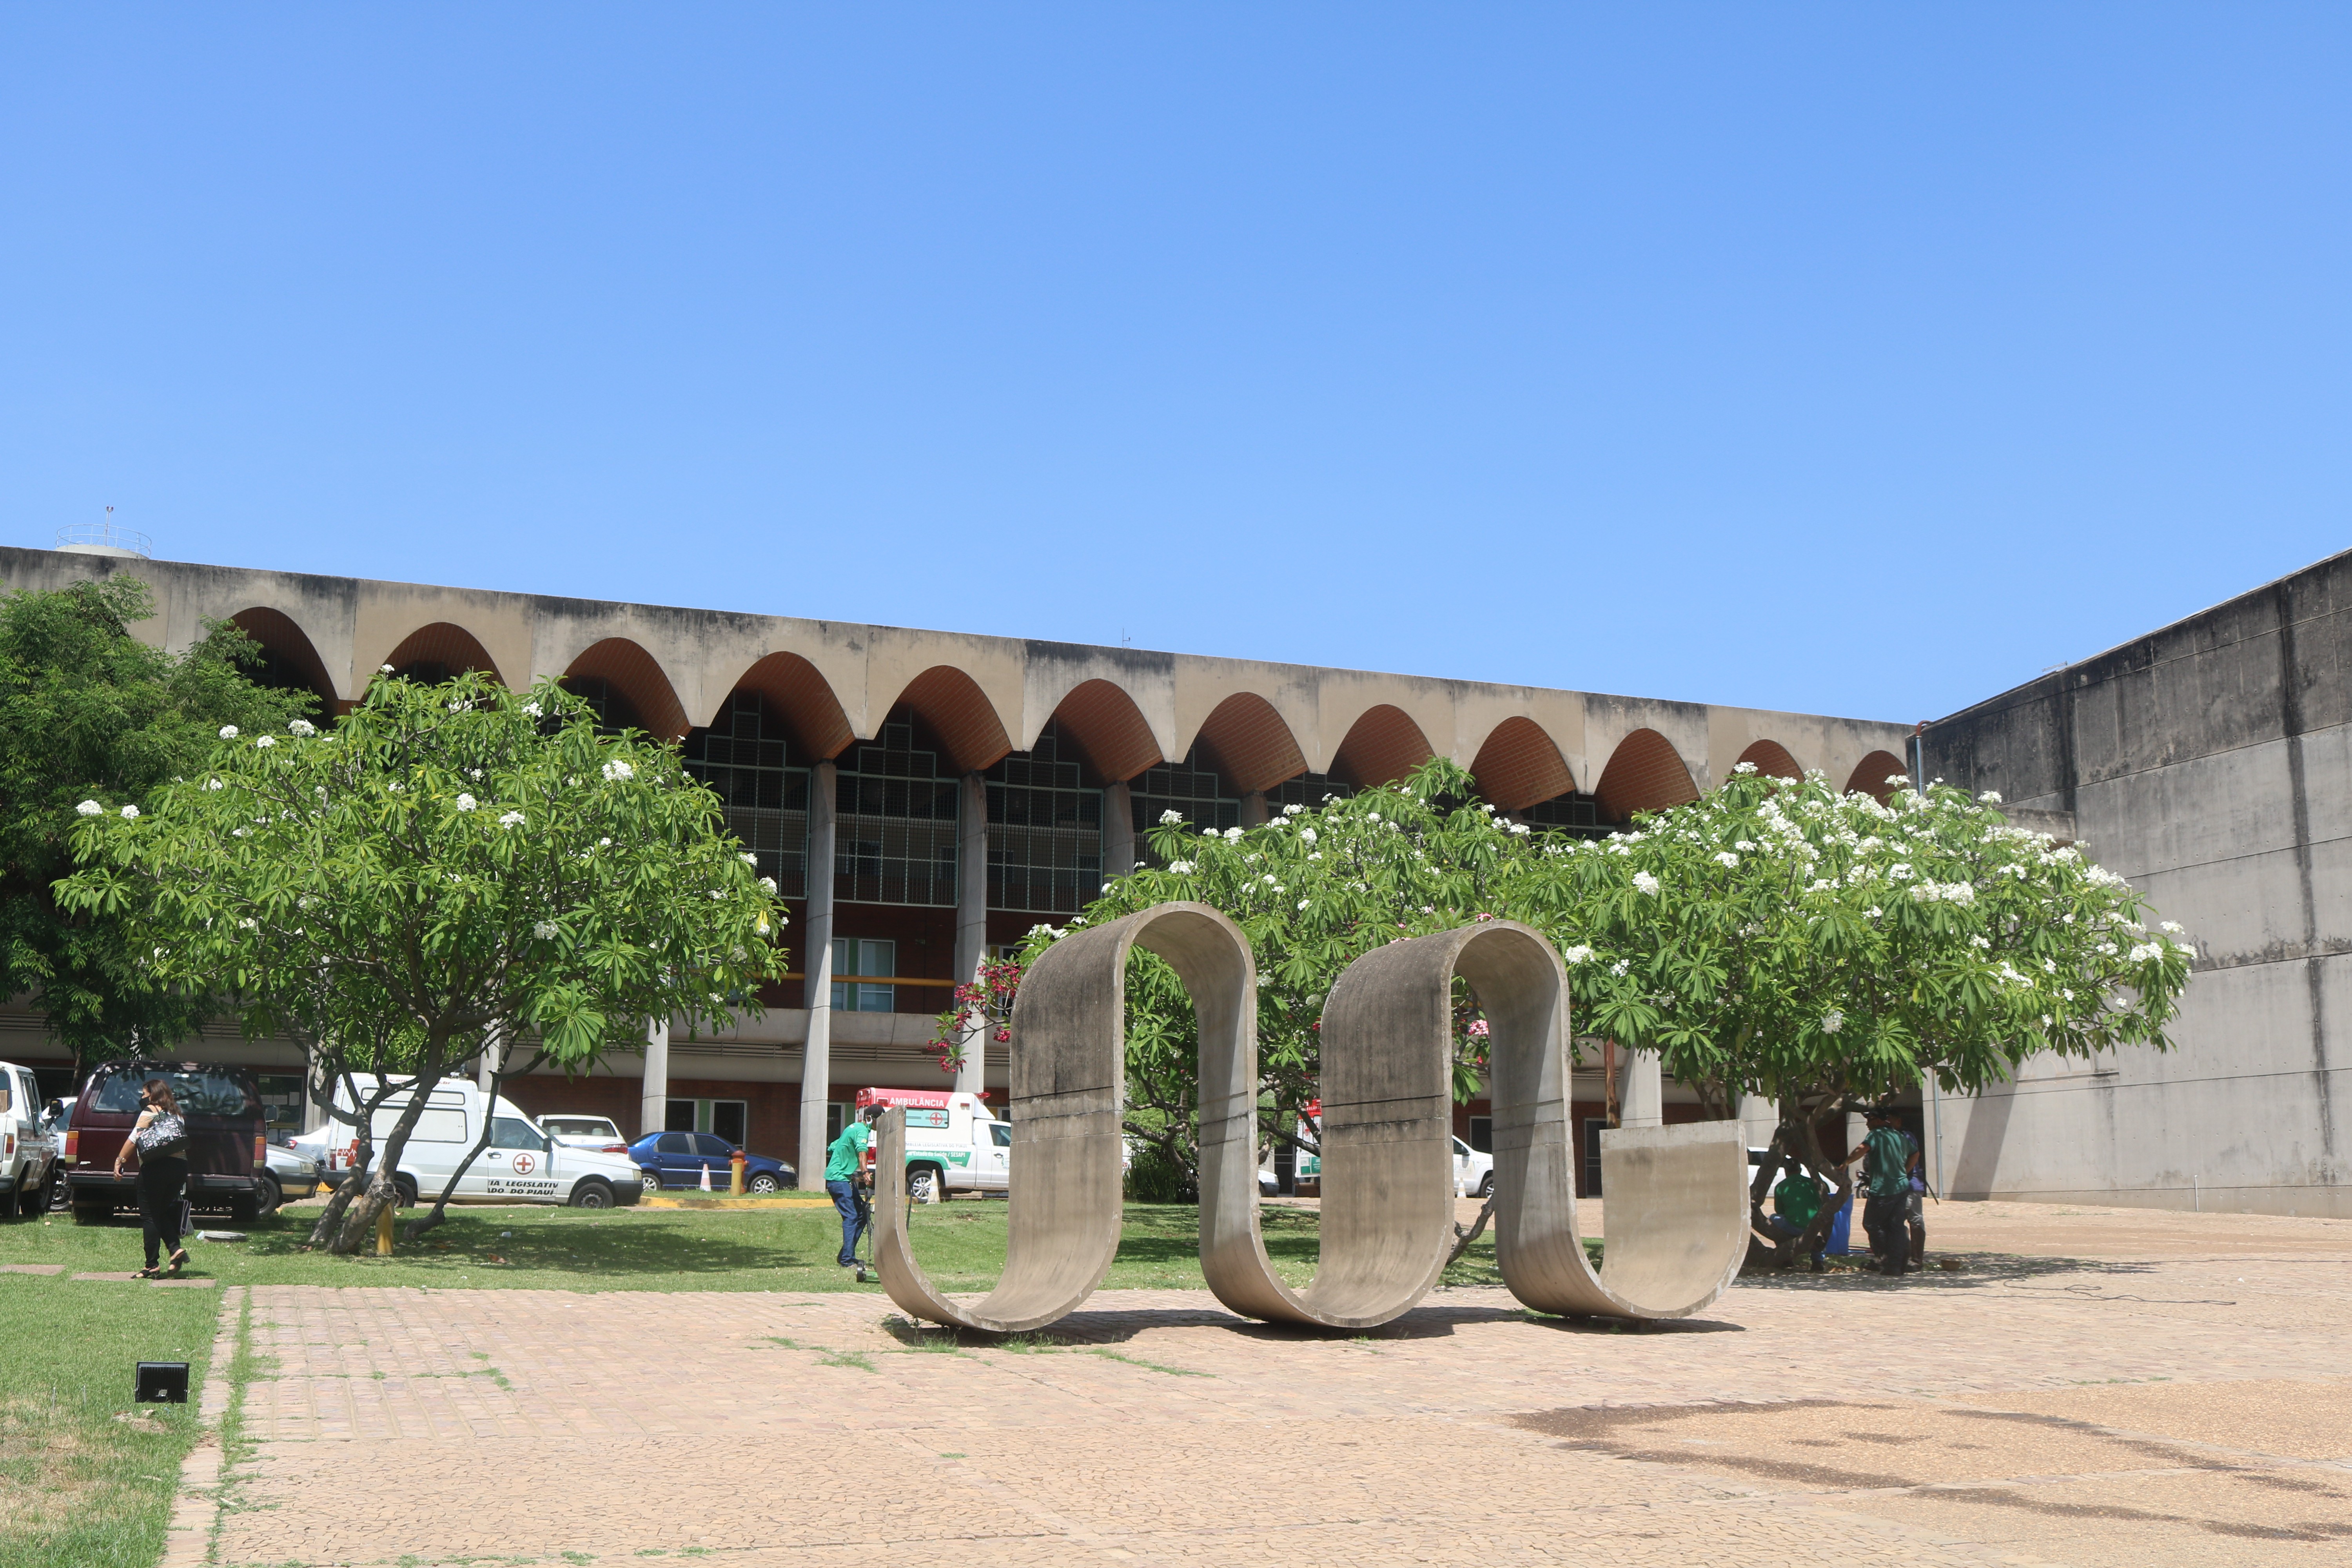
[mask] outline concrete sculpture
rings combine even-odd
[[[1454,977],[1465,979],[1489,1022],[1497,1185],[1497,1252],[1507,1287],[1538,1310],[1651,1319],[1684,1316],[1712,1302],[1737,1271],[1747,1247],[1746,1159],[1735,1122],[1604,1132],[1606,1262],[1596,1274],[1578,1236],[1568,1110],[1568,991],[1559,959],[1538,931],[1514,922],[1491,921],[1375,949],[1345,970],[1326,1005],[1322,1034],[1323,1180],[1320,1267],[1312,1284],[1295,1291],[1273,1272],[1258,1228],[1255,968],[1244,933],[1207,905],[1170,903],[1063,939],[1045,952],[1024,979],[1013,1016],[1013,1165],[1008,1263],[998,1289],[968,1307],[946,1300],[915,1262],[906,1231],[903,1112],[885,1114],[877,1154],[876,1256],[887,1292],[913,1317],[999,1333],[1037,1329],[1075,1310],[1100,1284],[1117,1249],[1120,1223],[1125,969],[1138,944],[1169,961],[1194,1002],[1200,1038],[1201,1255],[1205,1279],[1221,1300],[1243,1316],[1347,1330],[1374,1326],[1408,1311],[1438,1280],[1452,1246],[1450,1060]]]

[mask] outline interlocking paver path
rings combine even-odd
[[[247,1394],[250,1457],[217,1542],[222,1563],[646,1563],[682,1554],[730,1568],[831,1564],[1372,1563],[2352,1563],[2352,1222],[2085,1212],[1985,1204],[1935,1211],[1939,1245],[2010,1254],[1919,1279],[1743,1283],[1701,1321],[1647,1332],[1528,1319],[1500,1289],[1445,1290],[1401,1322],[1356,1341],[1246,1325],[1199,1292],[1105,1292],[1057,1329],[1058,1348],[924,1351],[878,1295],[715,1295],[255,1289],[255,1346],[278,1364]]]

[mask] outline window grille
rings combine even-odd
[[[1608,837],[1619,826],[1602,822],[1595,795],[1571,793],[1528,807],[1515,815],[1536,829],[1563,832],[1573,837],[1593,838]]]
[[[614,736],[626,730],[644,728],[641,719],[629,699],[604,677],[566,677],[559,684],[564,691],[583,700],[594,712],[596,728],[601,733]]]
[[[912,726],[906,723],[886,723],[877,742],[854,747],[837,775],[835,836],[835,897],[837,901],[952,907],[956,904],[958,781],[940,771],[934,752],[914,748]]]
[[[681,749],[685,770],[715,792],[723,803],[727,828],[757,858],[759,873],[774,878],[783,897],[805,898],[809,770],[788,765],[788,748],[782,721],[767,711],[762,697],[751,691],[732,694],[712,727],[690,731]]]
[[[1077,912],[1100,894],[1103,855],[1103,792],[1080,786],[1080,764],[1061,759],[1062,743],[1057,722],[1049,722],[1029,752],[1009,754],[987,773],[989,909],[1066,915]]]
[[[1225,794],[1219,775],[1200,758],[1197,745],[1182,763],[1154,765],[1129,784],[1135,837],[1135,862],[1141,867],[1165,864],[1150,852],[1150,834],[1159,826],[1161,814],[1173,809],[1193,830],[1223,829],[1239,826],[1240,801]]]
[[[897,973],[896,940],[837,938],[831,942],[834,975],[891,975]],[[894,984],[860,983],[837,979],[832,984],[831,1006],[837,1012],[895,1012],[898,988]]]

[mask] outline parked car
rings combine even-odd
[[[629,1146],[629,1155],[640,1168],[649,1187],[700,1188],[706,1171],[713,1192],[730,1190],[734,1155],[739,1146],[716,1134],[678,1131],[651,1133]],[[745,1188],[748,1193],[765,1194],[787,1190],[797,1184],[795,1169],[775,1159],[745,1153]]]
[[[64,1109],[54,1102],[44,1106],[31,1069],[0,1061],[0,1215],[36,1215],[47,1210],[59,1176],[62,1138],[55,1124]]]
[[[291,1148],[291,1135],[282,1132],[271,1132],[265,1151],[269,1173],[277,1181],[282,1199],[306,1199],[313,1196],[328,1178],[315,1159]]]
[[[265,1112],[252,1075],[242,1068],[144,1060],[106,1063],[94,1069],[77,1098],[65,1139],[66,1182],[76,1223],[102,1223],[118,1208],[137,1207],[135,1166],[117,1176],[113,1163],[140,1110],[140,1088],[150,1079],[162,1079],[170,1086],[188,1129],[186,1201],[198,1211],[226,1211],[236,1223],[247,1223],[278,1207],[282,1191],[268,1166]]]
[[[402,1205],[415,1204],[422,1194],[437,1197],[462,1160],[479,1140],[488,1116],[490,1142],[472,1162],[452,1196],[457,1201],[555,1204],[591,1209],[635,1204],[643,1192],[639,1170],[627,1156],[557,1143],[504,1096],[490,1101],[472,1079],[445,1079],[429,1091],[425,1108],[405,1143],[394,1180]],[[312,1152],[333,1171],[347,1170],[355,1143],[356,1092],[362,1103],[374,1096],[382,1080],[373,1074],[352,1074],[337,1086],[333,1108],[341,1113],[327,1128],[294,1140],[298,1152]],[[372,1139],[378,1149],[413,1103],[414,1090],[396,1079],[394,1092],[373,1112]]]
[[[608,1118],[568,1113],[542,1115],[538,1119],[540,1127],[557,1142],[565,1146],[593,1149],[606,1152],[624,1153],[628,1152],[628,1142],[622,1137],[616,1124]]]
[[[1452,1143],[1454,1193],[1457,1196],[1485,1198],[1492,1195],[1495,1181],[1493,1155],[1474,1151],[1462,1138],[1454,1137]]]

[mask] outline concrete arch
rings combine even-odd
[[[1738,761],[1753,764],[1759,773],[1777,777],[1794,780],[1802,778],[1803,771],[1785,747],[1776,741],[1767,739],[1754,742],[1740,755]]]
[[[509,683],[479,639],[464,627],[450,622],[436,622],[410,631],[383,660],[397,674],[417,666],[438,667],[451,675],[470,671],[483,672],[503,684]]]
[[[978,682],[961,668],[940,664],[919,673],[898,695],[892,707],[902,704],[913,710],[938,736],[951,765],[960,773],[976,772],[992,765],[1014,748],[1000,714]]]
[[[1075,744],[1093,771],[1107,782],[1130,780],[1165,759],[1148,721],[1130,695],[1116,683],[1097,677],[1082,682],[1063,698],[1050,717],[1059,721],[1063,736]]]
[[[1612,822],[1625,822],[1637,811],[1662,809],[1699,799],[1699,792],[1685,763],[1671,743],[1655,730],[1637,729],[1622,738],[1604,768],[1595,791],[1601,817]]]
[[[596,641],[572,659],[562,679],[567,681],[590,679],[603,679],[626,700],[643,728],[659,740],[673,742],[682,738],[689,727],[687,713],[669,679],[656,659],[640,645],[628,637],[614,637]]]
[[[776,650],[761,657],[731,683],[728,695],[743,690],[760,694],[772,712],[782,718],[793,743],[810,757],[821,761],[835,757],[856,740],[852,724],[831,683],[813,662],[798,654]]]
[[[1864,793],[1883,803],[1901,785],[1886,782],[1896,773],[1908,780],[1911,771],[1901,760],[1889,752],[1878,750],[1867,753],[1853,771],[1844,786],[1846,793]]]
[[[1531,719],[1515,715],[1498,723],[1484,741],[1470,767],[1483,797],[1502,811],[1514,811],[1570,793],[1576,788],[1570,770],[1549,735]]]
[[[283,675],[298,681],[320,699],[321,716],[331,718],[339,710],[338,694],[323,661],[305,630],[284,611],[266,606],[253,606],[232,615],[228,619],[264,650],[273,663],[265,676]]]
[[[1367,787],[1396,783],[1436,754],[1421,726],[1399,707],[1381,703],[1365,710],[1353,723],[1333,756],[1329,773],[1343,782]]]
[[[1307,760],[1291,728],[1268,700],[1253,692],[1237,692],[1221,701],[1203,721],[1193,740],[1233,789],[1243,795],[1262,791],[1308,770]]]

